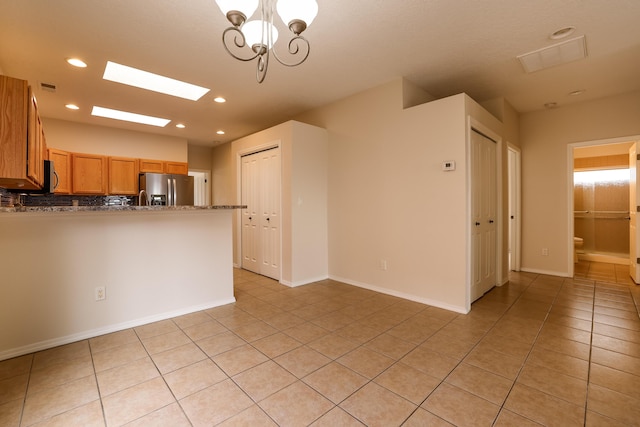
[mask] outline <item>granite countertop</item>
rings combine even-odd
[[[107,212],[130,211],[187,211],[210,210],[237,209],[247,208],[243,205],[224,205],[202,206],[145,206],[129,205],[125,206],[119,205],[113,206],[33,206],[11,207],[0,207],[0,213],[58,212]]]

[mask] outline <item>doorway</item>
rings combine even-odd
[[[206,170],[189,170],[187,175],[194,177],[194,206],[207,206],[211,204],[211,192],[210,171]]]
[[[280,279],[281,238],[280,234],[281,176],[280,148],[276,147],[254,153],[241,156],[241,197],[242,205],[246,205],[241,214],[241,252],[242,268],[277,280]]]
[[[569,210],[569,272],[572,277],[576,273],[583,273],[590,263],[625,264],[634,269],[637,264],[633,254],[637,249],[630,220],[636,207],[630,198],[632,191],[630,183],[630,150],[638,136],[633,137],[569,144],[568,168],[569,184],[568,188]]]

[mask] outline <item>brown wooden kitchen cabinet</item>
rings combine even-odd
[[[53,161],[58,180],[56,189],[55,190],[55,194],[67,194],[71,193],[71,153],[61,150],[52,148],[48,150],[49,160]]]
[[[165,170],[164,172],[168,174],[180,174],[187,175],[188,173],[188,163],[178,162],[164,162],[165,164]]]
[[[138,159],[133,158],[109,157],[109,175],[108,194],[124,195],[138,195],[138,187],[139,163]]]
[[[72,194],[99,195],[104,195],[107,193],[108,173],[107,157],[99,155],[89,154],[72,153]]]
[[[36,99],[31,92],[27,81],[0,75],[0,154],[0,187],[29,190],[40,189],[44,181],[44,166],[43,162],[46,151],[46,147],[43,128],[38,112]]]
[[[164,162],[160,160],[140,159],[139,162],[139,173],[165,173],[164,166]]]

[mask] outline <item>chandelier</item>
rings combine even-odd
[[[242,61],[251,61],[257,58],[256,78],[259,84],[263,82],[267,72],[271,52],[280,64],[290,67],[300,65],[307,59],[310,49],[309,42],[301,35],[312,22],[318,11],[318,6],[316,0],[216,0],[217,4],[232,25],[223,32],[222,38],[223,44],[228,53],[235,58]],[[289,40],[286,57],[283,58],[276,53],[274,46],[278,38],[278,31],[274,24],[275,11],[286,25],[294,36]],[[260,15],[259,19],[247,21],[260,7]]]

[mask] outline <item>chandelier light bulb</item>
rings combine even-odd
[[[218,6],[222,12],[234,26],[238,26],[253,15],[257,9],[259,4],[259,0],[215,0]],[[237,17],[237,12],[242,13],[242,17]]]
[[[316,0],[278,0],[276,8],[279,15],[285,24],[290,27],[297,21],[301,21],[306,24],[298,34],[311,25],[311,24],[317,15],[318,11],[318,6]],[[291,28],[295,32],[295,29]]]
[[[268,22],[257,20],[245,22],[241,29],[245,37],[247,45],[255,51],[254,46],[268,45],[268,49],[272,48],[278,38],[278,33],[277,28]],[[268,32],[270,28],[272,32],[272,40],[268,40]]]

